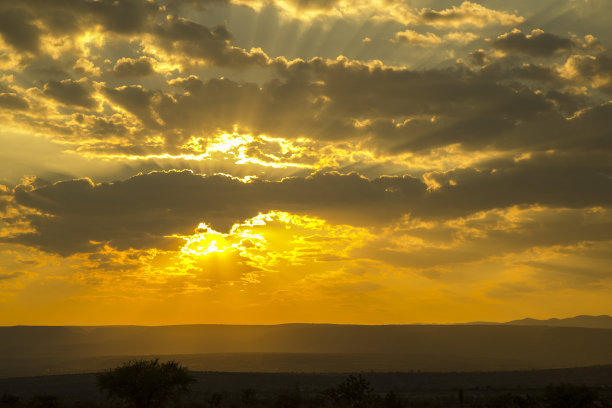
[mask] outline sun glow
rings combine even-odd
[[[181,239],[185,242],[180,251],[185,263],[197,262],[197,259],[213,255],[217,257],[231,254],[239,256],[246,264],[260,271],[277,272],[284,268],[331,261],[339,261],[346,258],[352,250],[373,239],[373,235],[366,229],[343,225],[328,224],[325,220],[314,217],[293,214],[286,212],[273,211],[266,213],[262,213],[241,223],[235,224],[228,233],[221,233],[201,222],[193,235],[176,235],[172,237]]]
[[[261,247],[265,241],[262,235],[254,234],[247,230],[240,230],[237,223],[228,234],[221,233],[214,230],[204,223],[200,223],[197,228],[195,234],[188,236],[177,236],[186,241],[181,250],[182,254],[189,256],[204,256],[213,253],[222,253],[231,249],[241,251],[245,248]]]

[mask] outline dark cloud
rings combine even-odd
[[[153,60],[151,58],[144,56],[137,59],[127,58],[123,58],[117,61],[113,69],[116,76],[121,77],[138,77],[151,75],[155,73]]]
[[[297,62],[290,64],[280,61],[275,62],[283,80],[275,79],[261,86],[254,83],[237,82],[227,79],[213,79],[205,81],[192,77],[173,80],[170,84],[187,92],[168,93],[136,87],[107,88],[106,92],[111,99],[146,122],[151,122],[152,111],[162,120],[167,130],[180,130],[185,133],[211,131],[237,125],[255,133],[272,134],[287,138],[307,137],[320,140],[346,140],[371,137],[404,149],[425,149],[468,139],[493,141],[497,133],[505,131],[519,121],[524,121],[552,111],[554,105],[543,96],[528,89],[506,85],[484,73],[474,72],[460,67],[444,70],[416,71],[378,67],[344,60],[332,61],[315,59],[308,62]],[[410,118],[411,122],[406,126],[396,126],[397,121]],[[438,129],[446,134],[438,136],[428,136]],[[444,119],[436,124],[431,121],[433,116]],[[355,126],[356,120],[365,121],[362,126]]]
[[[30,107],[28,101],[24,98],[16,94],[12,93],[0,93],[0,108],[16,110],[26,110]]]
[[[526,160],[502,160],[481,164],[480,169],[459,169],[431,175],[443,187],[430,193],[425,205],[412,213],[417,216],[430,217],[448,217],[452,218],[480,211],[516,205],[541,205],[550,207],[579,208],[594,206],[609,206],[612,202],[612,169],[608,164],[604,154],[589,154],[573,157],[543,153]]]
[[[509,53],[522,53],[534,56],[550,56],[558,52],[569,52],[578,46],[574,40],[557,36],[553,34],[547,33],[541,30],[532,30],[531,34],[526,34],[519,30],[515,29],[496,38],[492,43],[493,47],[502,51]]]
[[[48,2],[44,0],[23,0],[19,2],[19,6],[27,10],[41,20],[48,30],[53,33],[70,33],[94,25],[100,25],[106,30],[117,33],[126,34],[141,32],[151,24],[160,11],[158,3],[142,0],[64,0],[60,2]]]
[[[231,131],[234,126],[247,133],[262,134],[292,139],[306,137],[320,142],[363,141],[368,149],[389,154],[421,152],[456,144],[467,150],[490,149],[506,150],[529,149],[536,151],[565,148],[578,149],[590,146],[608,149],[610,118],[594,112],[608,112],[611,108],[609,103],[589,109],[589,99],[575,92],[558,90],[572,83],[551,66],[540,64],[510,65],[498,60],[481,69],[472,70],[460,65],[448,69],[416,71],[355,62],[343,59],[333,61],[318,59],[288,63],[280,59],[273,62],[280,77],[263,84],[234,81],[226,78],[203,80],[195,76],[172,79],[169,84],[174,91],[151,89],[138,85],[102,88],[102,92],[111,103],[132,114],[142,122],[143,128],[122,145],[126,152],[137,150],[146,154],[147,150],[142,141],[147,132],[162,132],[165,152],[175,152],[193,136],[215,135],[222,131]],[[568,121],[578,110],[583,113]],[[601,57],[601,66],[605,67],[606,58]]]
[[[136,176],[125,181],[97,184],[85,179],[67,181],[37,188],[17,188],[14,193],[15,203],[41,212],[23,216],[37,232],[18,234],[5,240],[33,246],[63,255],[90,250],[102,241],[121,248],[167,247],[174,243],[168,236],[174,234],[190,234],[199,222],[208,222],[214,229],[226,232],[234,224],[264,212],[275,210],[319,216],[332,222],[362,225],[382,225],[397,219],[404,214],[426,219],[447,219],[465,216],[476,212],[517,205],[539,205],[555,208],[579,208],[612,205],[612,173],[604,158],[589,156],[581,160],[552,155],[542,155],[531,159],[494,161],[478,169],[461,169],[429,175],[439,186],[430,192],[423,181],[410,177],[381,177],[369,180],[356,174],[320,173],[307,177],[286,178],[277,182],[255,179],[248,183],[226,176],[202,176],[187,172],[159,172]]]
[[[291,3],[295,5],[299,9],[305,9],[310,10],[308,9],[323,10],[328,10],[334,7],[338,2],[338,0],[290,0]]]
[[[139,0],[103,0],[101,1],[81,1],[78,10],[88,14],[103,24],[106,29],[120,33],[131,33],[142,32],[158,13],[160,7],[154,2]]]
[[[287,210],[298,213],[318,215],[345,222],[370,223],[397,217],[409,199],[425,193],[424,183],[409,177],[385,177],[369,181],[357,175],[319,174],[306,178],[292,178],[277,182],[258,180],[247,183],[225,176],[202,176],[187,172],[160,172],[136,176],[123,182],[105,183],[96,185],[85,179],[62,182],[35,189],[17,188],[14,194],[16,202],[23,206],[40,210],[43,214],[25,216],[37,232],[20,234],[8,240],[63,254],[88,251],[97,245],[92,242],[108,242],[119,247],[145,248],[155,246],[166,247],[177,242],[166,237],[175,233],[191,234],[199,222],[207,222],[215,229],[227,232],[232,224],[271,210]],[[376,211],[382,207],[386,208],[385,212]]]
[[[84,81],[76,81],[69,79],[59,81],[49,81],[44,86],[44,94],[65,105],[81,107],[90,109],[97,107],[97,101],[92,97],[92,92]]]
[[[559,75],[557,71],[554,67],[545,65],[527,64],[522,65],[522,66],[514,68],[512,71],[515,77],[523,79],[532,80],[542,82],[557,82],[560,80]]]
[[[5,41],[17,50],[21,52],[28,52],[36,54],[39,50],[40,35],[40,31],[37,26],[32,23],[32,16],[24,10],[17,8],[8,8],[0,6],[0,33]]]
[[[151,105],[154,97],[156,93],[148,90],[139,85],[131,85],[129,86],[123,86],[116,88],[103,88],[103,92],[110,100],[136,116],[146,127],[154,128],[160,127],[154,115]]]
[[[39,37],[43,32],[52,36],[61,36],[85,30],[93,26],[100,26],[104,32],[127,36],[140,35],[150,35],[153,40],[153,45],[162,49],[167,53],[179,59],[186,61],[194,58],[204,60],[220,66],[239,68],[250,65],[266,65],[268,61],[266,54],[259,50],[248,51],[229,45],[232,36],[224,26],[209,27],[171,13],[181,8],[175,4],[165,8],[165,3],[142,0],[65,0],[61,2],[46,2],[42,0],[23,0],[10,9],[0,10],[0,32],[6,41],[20,51],[39,53]],[[118,75],[147,72],[146,62],[140,59],[136,63],[130,64],[125,62],[117,67]],[[34,19],[40,21],[44,30],[31,23]]]
[[[260,50],[248,52],[241,48],[234,47],[229,44],[232,36],[225,26],[218,26],[211,28],[178,16],[170,15],[163,23],[155,26],[151,31],[156,38],[156,44],[169,53],[184,57],[198,58],[208,60],[219,66],[240,68],[250,65],[257,65],[266,66],[269,58]]]
[[[490,62],[490,59],[485,50],[481,49],[469,53],[469,57],[471,62],[477,65],[484,65]]]

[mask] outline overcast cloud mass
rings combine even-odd
[[[612,313],[612,51],[611,3],[606,0],[481,1],[411,0],[203,0],[24,0],[0,5],[0,324],[135,324],[319,322],[367,324],[504,320]]]

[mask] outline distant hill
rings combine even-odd
[[[114,366],[119,362],[139,356],[171,356],[196,369],[214,371],[291,371],[298,372],[385,371],[465,371],[530,369],[574,367],[612,363],[612,329],[518,325],[394,325],[376,326],[308,324],[266,325],[190,325],[148,327],[142,326],[56,327],[32,326],[0,327],[0,377],[93,371]]]
[[[607,315],[595,316],[581,315],[576,317],[557,319],[559,318],[554,318],[546,320],[540,320],[529,318],[507,322],[505,324],[510,325],[537,326],[573,327],[598,328],[612,329],[612,317]]]

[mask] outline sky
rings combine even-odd
[[[292,322],[381,324],[465,322],[612,314],[612,51],[612,4],[609,0],[471,1],[423,0],[25,0],[0,3],[0,325],[182,324],[187,323],[272,324]]]

